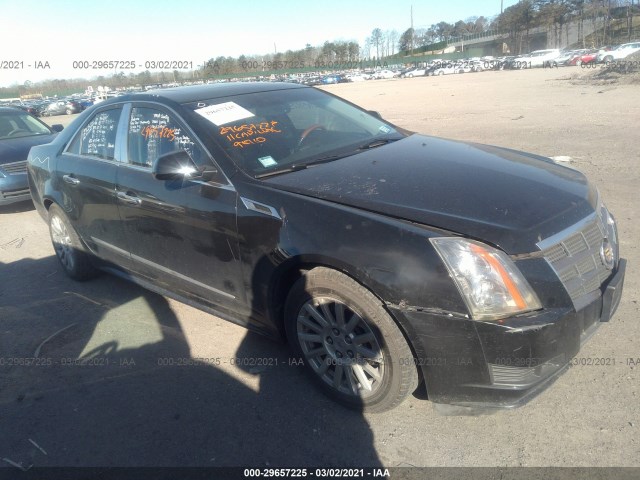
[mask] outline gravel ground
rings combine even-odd
[[[441,416],[418,394],[390,413],[365,415],[341,409],[317,393],[300,368],[288,365],[287,349],[216,318],[107,276],[80,285],[64,277],[54,258],[46,225],[29,205],[0,209],[0,350],[5,358],[31,357],[39,347],[41,358],[72,359],[91,351],[112,354],[110,365],[68,365],[0,366],[0,456],[24,465],[47,466],[218,465],[265,466],[319,465],[364,466],[640,466],[639,376],[633,360],[640,362],[638,247],[640,224],[634,216],[638,208],[640,89],[639,85],[598,85],[571,82],[587,73],[576,68],[494,72],[334,85],[323,88],[381,114],[398,125],[425,134],[509,147],[555,157],[586,173],[597,185],[619,223],[622,255],[630,261],[619,312],[581,350],[580,357],[609,359],[608,365],[572,367],[547,391],[522,408],[478,416]],[[212,359],[204,365],[165,367],[157,359],[198,358]],[[256,358],[271,358],[269,365],[238,365]],[[47,123],[59,123],[60,118],[49,118]]]

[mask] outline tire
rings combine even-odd
[[[304,360],[305,366],[325,394],[347,407],[374,412],[386,411],[397,406],[418,387],[418,375],[411,350],[397,325],[384,308],[382,302],[368,290],[342,273],[325,267],[315,267],[295,283],[288,295],[285,306],[285,327],[288,339],[295,355]]]
[[[605,58],[604,56],[603,63],[609,63],[613,61],[613,57],[611,56],[606,56]]]
[[[69,115],[73,114],[73,110],[71,109],[66,109],[65,113],[68,115]]]
[[[49,209],[49,227],[51,239],[56,255],[63,269],[68,276],[75,280],[82,281],[94,278],[100,272],[93,266],[89,255],[85,252],[81,241],[62,209],[58,206],[54,204]]]

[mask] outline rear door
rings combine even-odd
[[[56,168],[56,183],[62,195],[62,207],[85,243],[94,254],[104,260],[126,267],[130,264],[126,241],[119,215],[115,187],[117,164],[120,159],[120,145],[122,141],[118,134],[118,127],[123,120],[122,105],[110,105],[96,111],[78,131],[65,150],[58,158]]]

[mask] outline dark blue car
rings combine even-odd
[[[49,143],[54,139],[57,133],[63,129],[62,125],[55,125],[51,128],[35,117],[21,109],[10,107],[0,107],[0,206],[31,199],[28,186],[26,170],[26,160],[30,149],[34,146]]]

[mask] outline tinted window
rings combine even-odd
[[[184,130],[172,115],[160,110],[146,107],[133,107],[129,123],[128,148],[129,162],[134,165],[150,167],[158,156],[184,149],[191,157],[197,165],[201,165],[205,157],[201,150]]]
[[[68,149],[68,152],[81,155],[97,157],[102,159],[113,160],[115,157],[115,148],[117,128],[121,112],[121,108],[114,108],[104,111],[98,112],[94,116],[77,135]]]
[[[391,125],[337,98],[312,88],[295,88],[199,101],[185,105],[206,119],[205,125],[210,128],[211,135],[227,152],[240,168],[253,175],[258,175],[290,166],[308,163],[333,155],[346,156],[356,153],[359,147],[380,139],[396,139],[401,136]]]
[[[50,135],[51,131],[43,124],[38,120],[28,114],[17,111],[15,112],[12,111],[7,113],[3,112],[0,113],[0,139],[12,138],[39,135]]]

